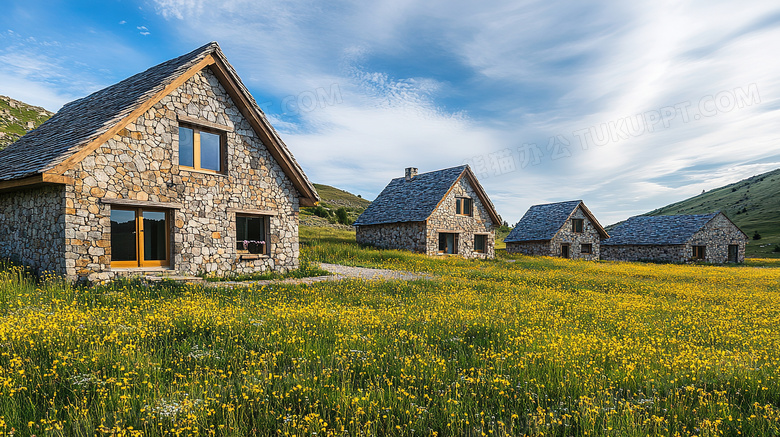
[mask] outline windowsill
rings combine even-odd
[[[204,169],[200,169],[189,167],[179,165],[180,172],[182,170],[194,173],[227,177],[227,174],[220,172],[212,170]]]
[[[110,271],[118,272],[129,271],[146,271],[150,272],[155,271],[170,271],[174,269],[170,266],[150,267],[117,267],[111,266]]]
[[[246,253],[248,254],[239,254],[238,257],[239,260],[250,260],[267,259],[271,257],[269,255],[261,254],[250,254]]]

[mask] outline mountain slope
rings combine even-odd
[[[301,208],[301,224],[306,226],[325,227],[337,227],[347,229],[352,229],[351,225],[339,224],[338,221],[337,211],[342,208],[346,213],[347,222],[351,224],[367,207],[371,202],[346,191],[328,185],[313,183],[321,199],[317,206],[313,207],[305,207]]]
[[[780,245],[780,169],[778,169],[743,180],[649,212],[643,215],[655,216],[660,215],[691,214],[697,214],[721,211],[725,214],[747,234],[751,239],[747,247],[747,256],[774,257],[780,257],[780,252],[773,252],[776,246]],[[757,232],[763,237],[759,240],[754,240],[753,235]]]
[[[28,131],[35,128],[55,114],[40,107],[33,106],[6,96],[0,96],[0,150],[19,139]]]

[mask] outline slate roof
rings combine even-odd
[[[602,245],[680,245],[684,244],[707,223],[720,213],[716,213],[693,215],[654,216],[633,216],[610,231],[611,237],[601,242]]]
[[[90,95],[66,104],[50,119],[43,124],[0,152],[0,180],[13,180],[40,173],[55,166],[65,160],[80,148],[106,131],[144,102],[160,91],[178,76],[218,48],[217,43],[213,42],[186,54],[158,65]]]
[[[552,239],[565,223],[568,218],[581,203],[582,205],[582,200],[569,201],[531,206],[515,227],[503,241],[507,242],[540,241]]]
[[[50,119],[0,152],[0,181],[8,181],[44,173],[66,160],[121,121],[187,71],[211,54],[220,60],[227,70],[239,92],[246,97],[251,108],[269,128],[281,154],[289,158],[291,169],[300,179],[301,195],[315,201],[319,200],[315,189],[267,119],[226,58],[216,42],[211,42],[186,54],[162,63],[85,97],[66,104]]]
[[[418,174],[407,182],[404,177],[393,179],[359,217],[353,225],[358,226],[405,222],[418,222],[425,221],[434,211],[440,202],[463,173],[470,170],[467,164],[441,170]],[[481,199],[484,207],[493,212],[496,218],[495,210],[491,202],[486,197]],[[474,177],[477,186],[472,187],[476,191],[483,190]]]

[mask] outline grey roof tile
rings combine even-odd
[[[693,215],[654,216],[638,216],[632,217],[617,226],[610,232],[611,238],[602,241],[601,245],[679,245],[684,244],[707,223],[720,213],[716,213]]]
[[[565,223],[569,217],[582,202],[582,200],[569,201],[531,206],[529,209],[510,233],[503,241],[507,242],[540,241],[552,239]]]
[[[464,165],[416,175],[408,183],[404,177],[393,179],[363,213],[359,216],[354,225],[359,226],[389,223],[425,221],[433,212],[437,206],[460,176],[469,167]]]

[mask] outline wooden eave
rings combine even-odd
[[[47,173],[43,173],[19,179],[4,181],[0,181],[0,191],[11,191],[45,185],[60,185],[73,184],[74,180],[69,177]]]
[[[163,98],[179,87],[204,68],[210,67],[235,103],[242,114],[248,120],[263,143],[288,177],[300,194],[299,201],[301,206],[314,206],[319,199],[316,191],[293,160],[291,156],[266,119],[255,107],[251,100],[238,86],[238,82],[217,51],[208,55],[172,81],[160,91],[114,125],[109,129],[91,141],[75,153],[45,173],[49,175],[61,176],[79,162],[155,105]],[[0,181],[0,189],[4,185]]]

